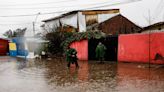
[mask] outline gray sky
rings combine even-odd
[[[121,14],[122,14],[133,22],[142,27],[149,25],[148,20],[149,12],[150,10],[150,14],[151,24],[162,21],[164,20],[164,0],[142,0],[137,2],[119,5],[118,6],[117,4],[128,1],[130,0],[0,0],[1,4],[0,2],[0,34],[4,33],[7,30],[11,29],[22,28],[27,27],[29,32],[32,32],[32,22],[35,21],[37,15],[31,16],[26,16],[20,17],[20,15],[29,15],[36,14],[40,12],[42,14],[46,13],[50,13],[52,14],[38,15],[37,20],[37,25],[36,23],[37,31],[42,20],[47,19],[58,15],[64,12],[61,11],[66,11],[80,9],[84,9],[92,7],[103,6],[105,6],[106,7],[101,7],[99,8],[105,9],[120,8],[121,10]],[[15,16],[16,14],[17,17],[12,17],[10,16]],[[108,7],[105,5],[111,5]],[[59,12],[57,13],[51,13],[53,12]],[[115,7],[114,4],[116,4],[116,5]],[[134,0],[133,0],[131,1],[136,1]],[[18,16],[17,15],[19,15],[19,18]]]

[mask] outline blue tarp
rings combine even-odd
[[[15,43],[16,43],[17,49],[17,55],[22,56],[27,56],[28,55],[28,51],[26,50],[25,49],[25,40],[27,40],[23,37],[15,37],[11,40]]]
[[[15,50],[10,50],[10,52],[9,50],[10,56],[16,57],[17,55],[17,51]]]

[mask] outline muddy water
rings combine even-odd
[[[73,64],[69,70],[66,66],[66,62],[62,59],[54,59],[50,61],[44,60],[35,60],[25,61],[21,59],[17,59],[8,57],[0,57],[0,92],[164,92],[164,67],[160,65],[151,65],[151,69],[147,68],[148,65],[143,64],[121,63],[111,63],[107,62],[104,64],[99,64],[94,61],[79,61],[80,68],[78,69],[77,70]]]

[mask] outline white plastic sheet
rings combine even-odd
[[[119,14],[120,13],[115,13],[113,14],[98,14],[98,23],[101,23],[115,16]]]
[[[73,26],[71,27],[77,28],[77,14],[72,14],[67,16],[66,16],[60,19],[60,20],[63,26],[64,25],[66,24],[67,25]]]
[[[53,21],[46,22],[45,27],[48,29],[53,29],[55,27],[59,27],[60,26],[59,19],[55,19],[57,20],[51,20]]]
[[[78,20],[79,28],[79,32],[85,32],[86,30],[86,24],[85,15],[82,15],[82,12],[78,12]]]

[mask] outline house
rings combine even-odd
[[[102,30],[104,33],[113,35],[124,34],[139,33],[140,33],[140,32],[142,28],[138,26],[129,20],[125,17],[123,15],[119,14],[119,15],[113,17],[99,24],[98,28],[100,29],[98,30]]]
[[[0,39],[0,56],[3,55],[7,55],[7,54],[9,50],[8,47],[9,49],[8,41],[9,43],[9,40],[1,38]]]
[[[119,14],[119,9],[111,9],[109,10],[91,10],[75,11],[69,12],[61,15],[57,17],[44,20],[42,21],[45,23],[44,26],[42,26],[45,30],[50,31],[55,31],[55,28],[59,27],[63,26],[62,27],[60,30],[68,31],[72,30],[80,32],[84,32],[88,30],[93,26],[96,24],[98,24],[105,21],[105,20],[109,20],[108,19]]]
[[[156,23],[143,28],[142,33],[147,33],[152,32],[150,33],[159,32],[164,32],[164,22],[158,22],[160,23]]]

